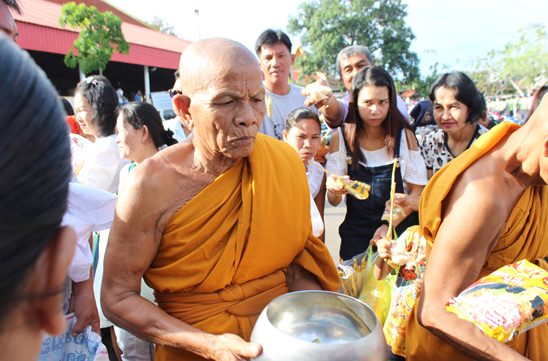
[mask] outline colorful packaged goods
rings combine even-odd
[[[474,324],[490,337],[501,342],[508,342],[519,334],[548,321],[548,272],[526,260],[522,260],[513,264],[505,266],[478,280],[456,297],[452,298],[446,306],[446,310],[455,313],[458,317]]]

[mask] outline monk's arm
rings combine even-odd
[[[101,296],[102,307],[106,317],[117,325],[148,341],[163,345],[182,348],[209,359],[222,359],[228,352],[232,355],[245,355],[237,349],[244,349],[250,346],[236,335],[214,335],[203,332],[169,315],[140,295],[141,278],[151,263],[158,249],[159,241],[157,226],[166,204],[170,204],[170,200],[163,196],[166,184],[158,184],[158,178],[144,172],[129,178],[128,183],[118,201],[115,220],[111,229],[108,246],[105,257],[105,268]],[[156,182],[156,186],[150,186]]]
[[[478,360],[522,360],[526,359],[504,344],[490,338],[471,323],[460,319],[454,314],[445,310],[446,303],[479,278],[480,273],[507,217],[511,206],[500,194],[501,184],[494,182],[493,177],[479,177],[472,179],[464,175],[455,185],[449,198],[444,205],[444,218],[435,239],[424,277],[424,287],[419,301],[417,315],[419,323],[437,336]]]

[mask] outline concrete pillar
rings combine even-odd
[[[80,65],[79,65],[78,69],[79,73],[80,81],[83,81],[85,79],[85,75],[82,71]]]
[[[145,90],[144,99],[147,103],[151,103],[150,90],[150,84],[149,67],[145,65],[144,68],[144,80]]]

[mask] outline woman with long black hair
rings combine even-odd
[[[351,100],[348,114],[343,126],[333,135],[327,160],[327,169],[339,176],[347,175],[350,179],[368,183],[371,187],[369,197],[362,201],[350,195],[346,196],[347,214],[339,229],[341,240],[340,257],[346,260],[366,250],[371,240],[386,236],[388,227],[381,219],[390,196],[393,164],[396,158],[400,163],[395,173],[396,193],[395,202],[401,210],[399,217],[394,223],[399,234],[410,225],[418,224],[418,203],[423,187],[427,183],[425,166],[412,130],[397,108],[395,85],[390,75],[380,67],[367,67],[359,71],[353,78]],[[331,176],[326,181],[328,200],[332,205],[338,205],[346,191],[337,177]]]

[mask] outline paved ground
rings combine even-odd
[[[340,224],[343,220],[346,212],[346,208],[344,204],[341,204],[337,207],[333,207],[326,201],[324,218],[325,224],[325,238],[326,244],[336,264],[340,263],[339,262],[339,255],[340,239],[339,235],[338,230]]]

